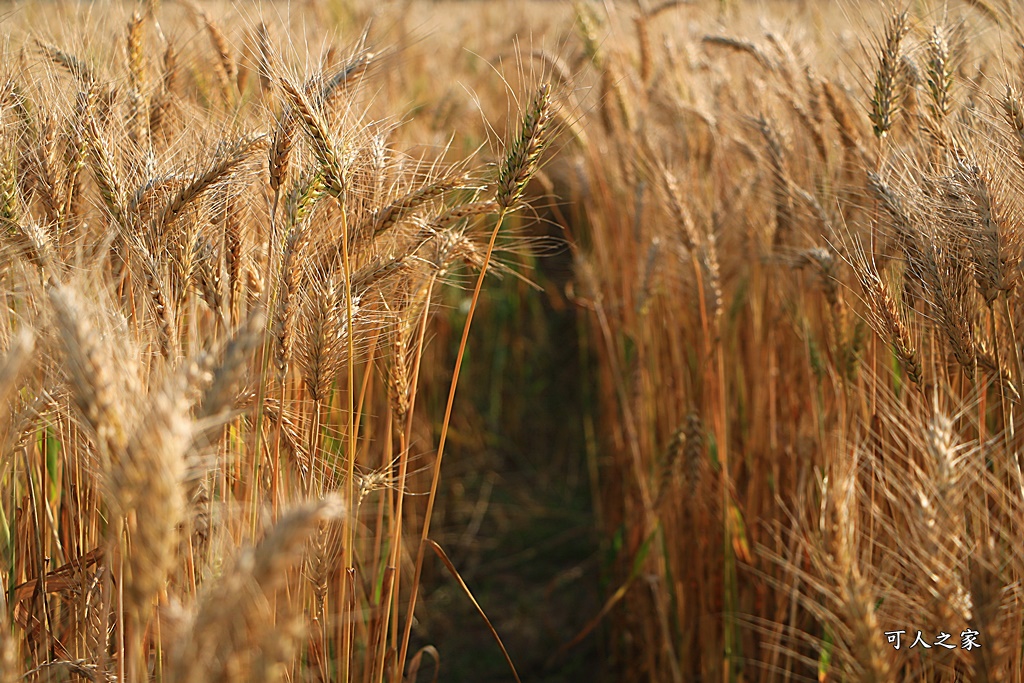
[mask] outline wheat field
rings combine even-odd
[[[1013,0],[922,0],[910,3],[719,0],[604,2],[298,0],[283,2],[23,0],[0,7],[0,468],[0,681],[560,681],[887,682],[1024,681],[1024,397],[1024,284],[1024,8]]]

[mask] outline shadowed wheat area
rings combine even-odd
[[[0,15],[0,475],[0,681],[739,681],[1024,681],[1024,393],[1022,267],[1024,252],[1024,10],[1012,0],[877,2],[363,2],[35,1],[6,4]]]

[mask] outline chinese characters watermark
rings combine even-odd
[[[918,629],[908,649],[919,647],[926,649],[937,647],[948,649],[954,649],[958,646],[948,641],[953,637],[950,633],[940,632],[932,643],[926,641],[922,632]],[[970,629],[966,629],[960,633],[960,643],[959,647],[969,651],[982,646],[979,640],[980,632]],[[900,650],[903,642],[902,637],[908,632],[902,630],[884,632],[888,643],[894,646],[895,650]]]

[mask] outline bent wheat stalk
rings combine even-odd
[[[523,120],[521,131],[509,149],[500,168],[496,198],[499,210],[476,281],[453,370],[438,446],[415,566],[405,630],[399,654],[399,663],[403,668],[406,659],[425,552],[429,535],[431,517],[439,485],[441,465],[453,408],[456,391],[473,318],[498,234],[507,215],[517,207],[527,183],[536,170],[539,158],[547,141],[547,128],[551,119],[552,107],[549,83],[544,83],[539,87],[532,103]]]

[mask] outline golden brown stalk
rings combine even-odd
[[[844,660],[842,664],[851,679],[865,683],[882,683],[890,679],[891,667],[890,659],[885,650],[885,641],[878,637],[880,626],[876,611],[879,603],[873,581],[865,573],[860,547],[864,533],[860,528],[862,520],[859,510],[862,503],[858,494],[858,468],[860,452],[853,451],[832,464],[827,485],[822,490],[821,520],[827,527],[823,531],[825,547],[816,550],[810,555],[817,575],[809,581],[825,588],[831,604],[820,612],[832,632],[837,633]]]
[[[1001,632],[1006,626],[1006,617],[1009,610],[1003,610],[1003,594],[1010,592],[1002,575],[1005,570],[1001,568],[1006,566],[1000,552],[996,550],[994,539],[990,538],[986,543],[983,539],[980,551],[973,554],[969,562],[970,570],[969,582],[973,619],[972,628],[980,633]],[[1008,644],[997,638],[984,653],[980,648],[974,652],[975,658],[975,672],[979,683],[996,683],[1006,680],[1005,674],[1007,670],[1006,661],[1010,648]]]
[[[7,603],[5,599],[2,603],[4,611],[0,616],[0,683],[17,683],[23,678],[19,673],[21,668],[18,663],[17,650],[17,642],[13,635],[13,628],[6,617]]]
[[[452,373],[447,402],[438,445],[415,564],[412,592],[409,598],[409,615],[414,614],[432,514],[437,497],[442,461],[461,369],[465,355],[473,318],[478,304],[483,283],[503,221],[510,209],[517,205],[526,183],[534,172],[538,156],[546,141],[545,130],[549,112],[549,84],[545,83],[538,88],[532,106],[524,113],[523,126],[518,136],[510,145],[505,158],[500,166],[497,199],[500,208],[499,217],[491,231],[490,236],[473,292],[456,357],[456,363]],[[411,634],[412,618],[407,618],[397,659],[404,664]],[[352,469],[355,460],[353,455],[349,462],[349,486],[351,491]],[[650,501],[646,499],[645,503],[649,510]],[[349,415],[354,415],[350,405]]]
[[[272,235],[270,249],[283,249],[283,257],[280,266],[280,287],[274,319],[274,332],[277,343],[275,354],[275,363],[283,379],[286,373],[288,360],[291,353],[291,342],[295,302],[294,297],[300,285],[304,273],[297,252],[302,250],[308,238],[305,228],[305,223],[326,191],[322,173],[314,171],[307,174],[306,178],[296,183],[287,200],[286,213],[287,217],[283,245],[279,247],[276,233]],[[318,265],[322,272],[328,270],[324,258]]]
[[[961,445],[952,419],[940,410],[933,408],[933,414],[925,419],[921,440],[926,457],[923,469],[913,484],[917,501],[921,531],[916,533],[923,562],[922,583],[929,598],[922,603],[927,605],[928,613],[944,624],[951,624],[953,632],[961,632],[971,618],[970,599],[960,567],[962,560],[959,556],[964,530],[964,470],[972,466],[963,462]]]

